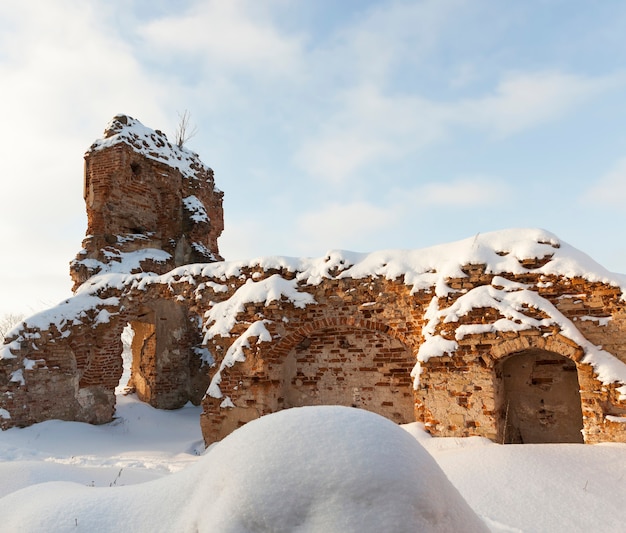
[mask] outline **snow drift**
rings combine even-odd
[[[244,426],[213,447],[195,464],[182,471],[162,479],[128,487],[94,488],[66,482],[46,483],[17,491],[0,500],[0,513],[4,530],[27,532],[60,531],[156,531],[241,533],[248,532],[303,532],[310,531],[339,532],[420,531],[424,532],[463,531],[467,533],[488,531],[428,453],[408,432],[384,418],[366,411],[336,406],[293,408],[263,417]]]

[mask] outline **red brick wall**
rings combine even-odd
[[[84,251],[77,256],[77,262],[72,263],[71,272],[75,289],[92,275],[98,273],[79,262],[84,259],[95,259],[103,263],[112,261],[106,252],[128,252],[144,248],[157,248],[165,251],[173,257],[165,263],[144,264],[143,270],[164,273],[181,264],[212,261],[221,259],[217,240],[223,230],[223,193],[215,187],[212,170],[198,169],[194,177],[185,177],[176,169],[138,153],[125,143],[119,143],[112,146],[87,152],[85,159],[84,193],[88,219],[87,236],[83,243]],[[183,208],[183,199],[194,194],[204,205],[210,217],[210,222],[194,222]],[[206,256],[193,246],[194,241],[205,248],[212,256]]]

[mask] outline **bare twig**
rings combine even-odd
[[[114,480],[109,486],[112,487],[117,485],[117,482],[120,478],[123,470],[123,466],[119,471],[116,478]]]
[[[190,126],[190,118],[191,116],[188,110],[185,110],[182,114],[178,113],[179,118],[179,122],[176,129],[174,137],[175,137],[175,142],[179,148],[182,148],[186,142],[197,134],[197,126]]]
[[[0,343],[4,342],[6,335],[9,331],[21,321],[22,321],[25,316],[21,314],[9,313],[0,316]]]

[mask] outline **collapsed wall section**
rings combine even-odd
[[[134,332],[130,389],[137,392],[140,399],[157,408],[170,409],[180,408],[188,402],[199,404],[209,384],[207,362],[200,347],[202,339],[199,327],[200,320],[164,282],[138,286],[141,276],[120,277],[113,283],[116,287],[99,288],[89,295],[83,291],[52,309],[29,318],[8,337],[8,342],[0,348],[0,420],[0,427],[25,426],[48,419],[72,420],[99,424],[112,421],[115,410],[115,390],[119,384],[123,369],[121,333],[129,323]]]

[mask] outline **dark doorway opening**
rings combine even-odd
[[[569,359],[553,352],[534,349],[520,352],[509,357],[500,363],[496,370],[496,375],[500,384],[500,442],[505,443],[583,443],[581,402],[576,364]]]

